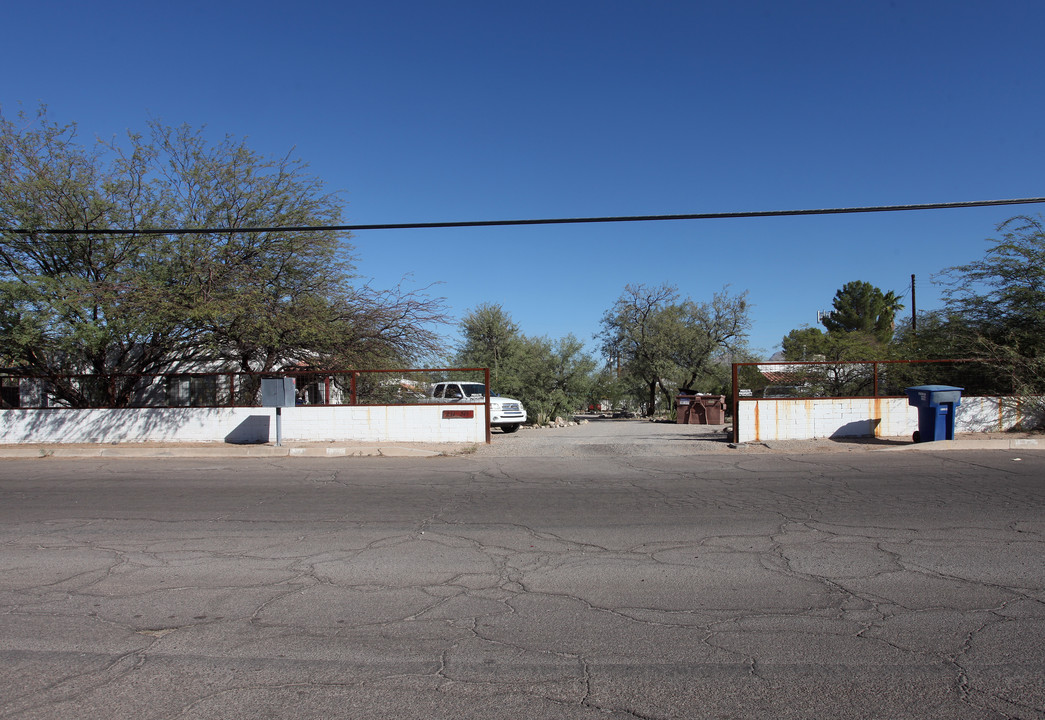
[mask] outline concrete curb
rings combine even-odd
[[[418,458],[463,455],[475,452],[480,446],[456,443],[443,445],[410,445],[301,443],[277,447],[273,445],[197,444],[102,444],[76,444],[0,445],[0,460],[53,458],[60,459],[92,458],[129,459],[198,458],[206,459],[265,458],[293,458],[403,457]],[[908,442],[890,447],[877,447],[870,442],[860,449],[872,452],[940,452],[962,450],[1024,451],[1045,450],[1045,439],[1029,438],[984,438],[966,437],[954,440],[917,443]],[[773,441],[735,446],[757,445],[781,454],[824,451],[823,442],[812,441]],[[840,445],[837,449],[841,452],[846,446]]]
[[[1045,450],[1045,441],[1032,438],[988,438],[982,439],[968,438],[951,440],[934,441],[889,448],[881,448],[877,451],[922,451],[929,452],[955,450]]]
[[[300,457],[321,458],[358,457],[434,457],[460,453],[456,445],[445,450],[428,448],[387,445],[346,445],[298,446],[242,445],[182,446],[174,444],[165,446],[103,445],[66,445],[0,446],[0,459],[28,459],[51,458],[62,459],[85,458],[125,458],[129,459],[166,458],[259,458]]]

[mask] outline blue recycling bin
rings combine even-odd
[[[954,440],[955,411],[960,405],[961,394],[964,388],[942,385],[923,385],[904,389],[908,395],[909,405],[918,408],[918,428],[913,437],[915,443],[942,440]]]

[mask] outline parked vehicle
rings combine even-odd
[[[516,432],[527,419],[526,411],[521,401],[492,394],[490,399],[491,419],[491,426],[501,428],[503,432],[510,433]],[[430,402],[485,402],[485,387],[484,383],[464,382],[440,382],[433,386],[428,397]]]

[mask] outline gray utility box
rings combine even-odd
[[[261,380],[262,400],[262,407],[287,407],[296,405],[296,390],[294,378],[267,378]]]

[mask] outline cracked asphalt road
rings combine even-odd
[[[618,450],[563,457],[464,456],[428,459],[38,460],[0,463],[0,718],[134,717],[139,718],[1042,718],[1045,710],[1045,453],[921,452],[629,454]]]

